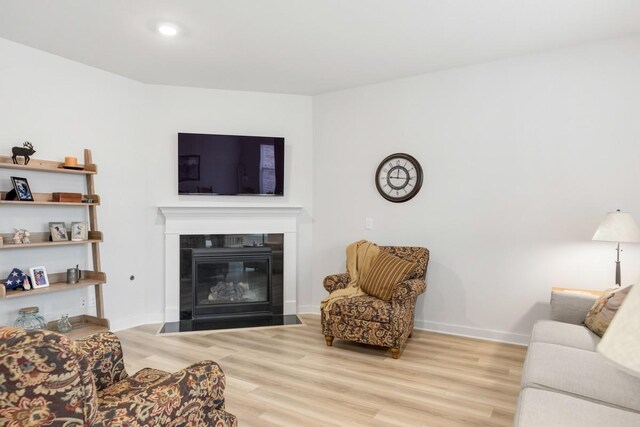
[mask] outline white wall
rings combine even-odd
[[[319,285],[326,274],[344,271],[344,248],[349,242],[364,238],[386,245],[420,245],[431,249],[427,293],[418,300],[417,326],[482,337],[525,343],[533,321],[546,315],[550,289],[553,285],[603,289],[614,283],[614,244],[589,241],[605,212],[617,209],[633,212],[640,221],[640,200],[638,196],[640,147],[640,38],[635,37],[439,72],[314,97],[314,241],[313,283]],[[425,171],[424,187],[415,199],[403,204],[391,204],[378,195],[374,182],[375,169],[382,159],[393,152],[406,152],[417,157]],[[640,245],[624,245],[622,271],[624,285],[640,279]],[[326,294],[320,285],[313,287],[313,302],[317,305]],[[364,230],[365,217],[374,217],[375,230]]]
[[[299,304],[310,304],[311,198],[311,101],[310,97],[149,86],[8,41],[0,38],[0,151],[9,155],[12,147],[30,139],[37,151],[33,158],[61,159],[71,154],[81,158],[83,148],[91,148],[99,170],[95,185],[104,202],[98,209],[99,224],[106,241],[101,245],[103,270],[107,273],[108,283],[104,288],[106,314],[115,330],[139,324],[162,321],[164,308],[164,245],[162,219],[157,210],[158,206],[183,200],[199,200],[211,202],[212,198],[177,196],[177,132],[198,132],[284,136],[286,140],[287,196],[279,199],[269,198],[268,202],[300,205],[304,207],[299,233]],[[25,269],[34,265],[45,265],[50,272],[58,272],[75,265],[80,257],[80,268],[89,268],[88,250],[80,247],[1,251],[0,256],[0,277],[6,277],[13,265]],[[0,301],[0,324],[12,324],[20,307],[38,305],[50,321],[65,313],[76,315],[87,311],[80,306],[82,297],[88,295],[88,290],[76,290],[46,296]],[[6,234],[16,227],[45,232],[49,221],[67,221],[82,220],[86,214],[81,208],[28,208],[5,206],[0,209],[0,230]],[[85,191],[81,181],[68,176],[25,172],[33,192]],[[215,201],[239,203],[265,203],[261,198],[227,198]],[[0,170],[0,188],[9,190],[11,171]]]
[[[105,234],[101,257],[110,282],[105,287],[106,312],[115,329],[162,320],[164,267],[162,221],[156,206],[188,200],[209,201],[205,196],[177,196],[176,167],[177,131],[285,136],[287,141],[287,196],[275,202],[304,206],[299,233],[298,298],[299,312],[315,310],[325,293],[321,285],[324,275],[344,270],[344,247],[362,237],[384,244],[426,245],[432,252],[427,293],[418,301],[418,326],[493,338],[523,342],[534,320],[545,315],[551,285],[602,288],[613,282],[614,252],[612,244],[588,241],[606,211],[618,208],[633,212],[640,220],[640,201],[635,187],[640,180],[640,124],[637,119],[640,100],[640,38],[630,38],[425,75],[315,97],[308,97],[142,85],[137,82],[0,39],[0,149],[7,154],[24,140],[33,141],[37,158],[62,159],[66,154],[81,157],[83,147],[91,148],[101,171],[95,181],[104,203],[99,209],[100,227]],[[427,180],[415,200],[397,205],[384,201],[375,190],[373,176],[380,159],[393,152],[406,151],[421,160]],[[88,267],[87,249],[71,248],[0,252],[0,276],[5,276],[12,266],[46,265],[50,271],[61,271],[82,259]],[[0,324],[12,323],[20,307],[39,304],[49,319],[82,313],[79,300],[89,292],[78,290],[45,297],[0,301]],[[85,214],[76,208],[25,208],[4,206],[0,210],[0,230],[7,233],[15,226],[43,232],[49,220],[81,220]],[[81,191],[77,179],[25,172],[34,192]],[[640,279],[640,245],[626,245],[623,255],[623,279],[626,284]],[[256,198],[226,198],[219,203],[260,203]],[[0,170],[0,188],[10,189],[9,172]],[[375,218],[375,230],[364,231],[364,218]]]
[[[105,286],[106,308],[110,318],[125,317],[139,310],[139,302],[145,300],[142,286],[130,287],[126,277],[141,270],[135,267],[143,255],[140,247],[126,242],[139,238],[139,230],[144,229],[143,213],[139,207],[139,181],[145,177],[139,161],[142,148],[139,144],[143,127],[139,124],[146,119],[142,104],[143,86],[135,82],[7,41],[0,38],[0,152],[10,156],[11,148],[29,139],[37,151],[33,158],[64,160],[64,156],[77,156],[82,162],[83,148],[91,148],[100,171],[95,180],[98,193],[102,196],[104,205],[98,208],[99,227],[106,235],[102,246],[102,269],[107,273],[109,284]],[[76,246],[55,249],[5,250],[0,253],[0,276],[4,278],[14,266],[27,270],[29,266],[44,265],[49,272],[61,272],[81,261],[80,268],[90,267],[87,248]],[[74,207],[56,208],[3,206],[0,210],[0,231],[11,232],[14,227],[27,228],[33,231],[47,231],[49,221],[70,221],[86,218],[86,209]],[[12,324],[20,307],[37,305],[49,321],[65,313],[72,315],[84,313],[79,299],[88,294],[87,290],[76,290],[57,294],[0,301],[0,324]],[[61,175],[24,171],[33,192],[69,191],[85,192],[84,179]],[[11,189],[9,177],[17,171],[0,170],[0,189]]]
[[[299,217],[298,264],[298,306],[311,305],[311,257],[312,165],[311,158],[312,118],[310,97],[160,86],[148,86],[148,101],[154,112],[153,123],[148,130],[155,165],[163,165],[162,169],[155,167],[147,169],[148,194],[145,209],[149,252],[146,269],[153,284],[164,285],[164,229],[162,217],[156,207],[187,201],[211,202],[211,196],[178,196],[177,167],[177,132],[210,133],[285,137],[285,197],[218,196],[214,199],[220,203],[249,204],[261,203],[298,205],[305,208]],[[152,285],[147,296],[150,312],[159,306],[164,310],[163,292]]]

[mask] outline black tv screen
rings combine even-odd
[[[260,195],[283,196],[284,178],[284,137],[265,137],[183,133],[178,133],[178,166],[179,194],[245,195]]]

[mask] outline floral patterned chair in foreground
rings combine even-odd
[[[0,329],[0,424],[9,427],[32,426],[141,426],[237,426],[236,417],[224,411],[225,376],[219,366],[211,361],[200,362],[173,374],[146,367],[131,377],[125,372],[121,345],[117,337],[109,332],[94,335],[86,339],[73,342],[63,335],[43,330],[28,331],[19,328],[5,327]]]
[[[373,262],[370,272],[359,281],[374,282],[366,286],[360,285],[364,293],[353,297],[337,299],[322,308],[321,318],[323,333],[328,346],[332,345],[334,337],[355,342],[391,348],[392,358],[397,359],[400,354],[400,350],[412,333],[414,322],[414,315],[417,297],[426,290],[425,276],[429,258],[429,250],[422,247],[379,246],[379,254]],[[388,265],[398,262],[406,264],[404,281],[389,284],[375,283],[381,276],[374,271],[379,267],[378,272],[387,273],[394,268]],[[346,287],[352,279],[348,273],[327,276],[324,280],[324,287],[329,293]],[[376,292],[368,292],[367,288],[377,288]]]

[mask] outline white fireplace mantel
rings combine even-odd
[[[178,204],[180,205],[158,207],[165,218],[165,322],[175,322],[179,320],[179,295],[180,273],[179,265],[180,235],[197,234],[256,234],[279,233],[284,234],[283,253],[283,270],[284,314],[296,314],[297,309],[296,296],[297,236],[297,218],[303,207],[287,205],[218,205],[196,204]]]

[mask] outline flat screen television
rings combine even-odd
[[[192,195],[200,194],[217,195],[256,195],[283,196],[284,182],[284,137],[269,137],[178,133],[178,168],[179,194]]]

